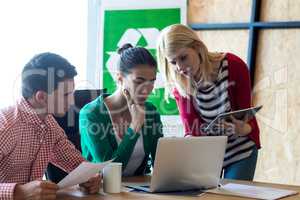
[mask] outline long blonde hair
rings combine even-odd
[[[222,53],[209,52],[205,44],[201,41],[196,33],[191,29],[184,25],[179,24],[175,24],[167,27],[163,29],[161,33],[157,42],[157,55],[158,67],[160,71],[163,75],[165,82],[165,98],[167,99],[170,95],[170,90],[175,87],[176,87],[179,92],[182,96],[189,97],[190,95],[194,95],[196,90],[195,86],[191,80],[185,76],[177,72],[171,67],[166,58],[167,56],[175,54],[176,50],[183,48],[193,48],[198,52],[202,62],[203,66],[200,70],[200,82],[208,82],[212,81],[212,77],[215,75],[216,71],[213,67],[212,62],[220,61],[223,57]]]

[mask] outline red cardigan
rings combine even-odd
[[[228,64],[228,71],[229,75],[228,78],[229,84],[228,91],[229,99],[231,104],[231,108],[233,111],[236,110],[243,109],[251,107],[251,86],[249,73],[248,69],[246,65],[240,58],[233,54],[227,52],[226,57]],[[184,125],[185,131],[185,136],[189,135],[196,136],[201,136],[200,128],[204,121],[196,110],[194,106],[195,102],[193,97],[187,98],[181,96],[176,88],[173,91],[173,93],[179,110],[180,116]],[[259,129],[257,123],[256,118],[253,118],[248,122],[252,128],[251,133],[247,136],[256,143],[257,148],[260,148]]]

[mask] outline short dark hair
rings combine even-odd
[[[120,72],[126,75],[127,74],[131,72],[129,71],[139,65],[148,65],[152,67],[157,68],[157,63],[153,56],[151,54],[146,48],[140,47],[133,47],[131,44],[127,43],[122,46],[122,47],[118,49],[118,54],[120,54],[120,60],[119,58],[118,68]]]
[[[49,95],[53,91],[57,89],[58,83],[63,81],[67,79],[72,79],[78,74],[74,66],[70,64],[67,60],[60,55],[48,52],[44,52],[34,56],[25,66],[22,71],[22,96],[27,99],[33,96],[39,90],[47,92]]]

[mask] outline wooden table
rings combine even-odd
[[[128,188],[123,188],[121,193],[117,194],[106,194],[102,192],[96,195],[87,195],[80,191],[77,186],[59,191],[57,199],[60,200],[107,200],[105,199],[114,200],[121,200],[125,199],[142,200],[172,200],[193,199],[206,200],[210,199],[217,200],[238,200],[251,199],[249,198],[245,198],[229,196],[224,196],[213,194],[203,194],[200,196],[178,196],[163,194],[150,194],[138,192],[129,192]],[[222,180],[222,183],[238,183],[251,185],[258,186],[272,187],[276,188],[292,190],[300,192],[300,186],[295,186],[275,184],[256,182],[239,181],[231,180]],[[124,179],[123,182],[130,182],[134,183],[139,182],[146,182],[150,180],[150,176],[145,176],[141,177],[133,177]],[[300,194],[284,198],[284,200],[300,200]]]

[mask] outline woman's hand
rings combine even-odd
[[[124,95],[126,98],[127,102],[131,117],[131,121],[130,128],[132,128],[135,133],[138,133],[142,127],[144,123],[145,119],[145,109],[143,105],[139,105],[134,102],[129,93],[128,90],[124,89],[123,91]]]
[[[225,121],[221,122],[225,130],[227,135],[230,135],[235,134],[239,136],[245,136],[249,134],[252,130],[252,129],[248,122],[249,120],[247,116],[242,120],[239,120],[231,116],[231,121],[233,122],[227,122]]]

